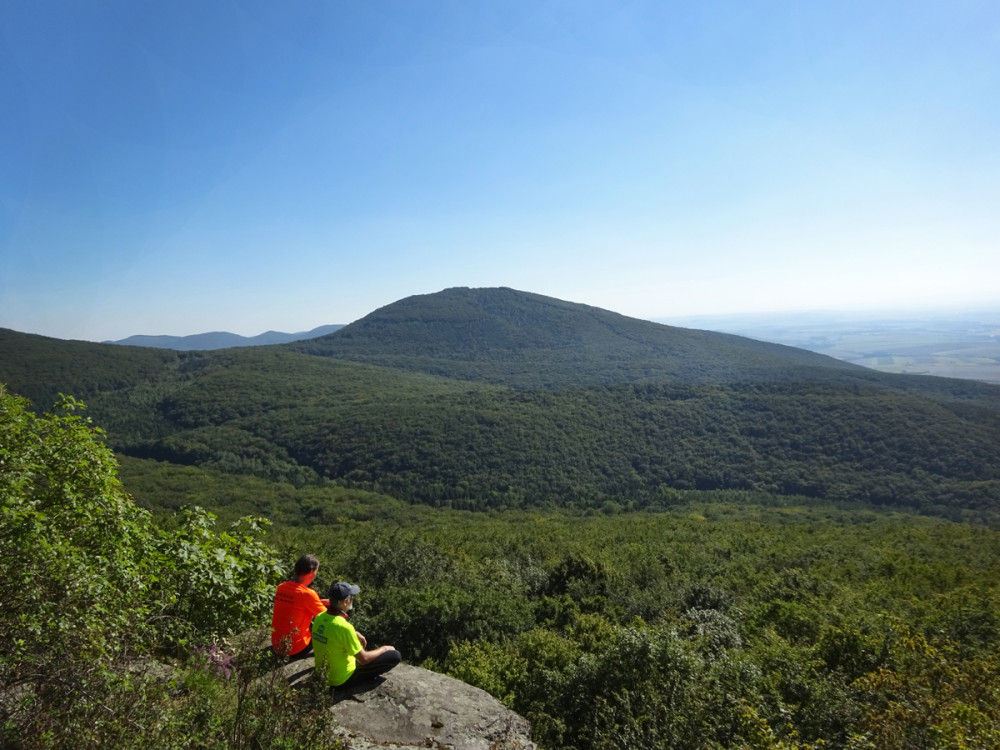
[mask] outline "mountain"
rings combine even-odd
[[[172,349],[181,351],[204,350],[212,350],[237,347],[281,344],[323,336],[339,329],[343,325],[324,325],[308,331],[295,333],[288,333],[269,331],[253,337],[248,337],[226,332],[213,332],[184,336],[154,335],[136,335],[120,340],[104,342],[112,344],[156,348]]]
[[[189,352],[64,341],[0,330],[0,382],[44,409],[63,392],[82,398],[116,450],[125,456],[300,484],[327,482],[381,492],[411,502],[476,509],[538,506],[653,507],[674,502],[677,491],[729,491],[884,505],[947,514],[974,512],[987,521],[1000,518],[1000,387],[971,381],[880,373],[807,351],[732,335],[663,326],[595,308],[508,289],[450,289],[401,300],[324,337],[281,345]]]
[[[839,373],[865,378],[869,371],[823,355],[734,335],[672,327],[620,315],[602,309],[505,288],[474,289],[454,287],[435,294],[412,296],[380,309],[332,334],[287,345],[291,351],[455,378],[528,389],[647,381],[694,382],[733,382],[772,379],[833,378]]]

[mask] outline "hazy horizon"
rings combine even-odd
[[[1000,183],[999,6],[910,3],[746,6],[737,3],[557,2],[417,6],[409,3],[179,6],[118,1],[97,5],[66,2],[10,5],[0,32],[3,153],[0,157],[0,326],[28,333],[96,341],[223,330],[245,336],[351,322],[398,299],[454,287],[506,286],[650,320],[736,314],[1000,307],[996,185]]]
[[[930,320],[952,320],[965,319],[1000,325],[1000,304],[945,306],[929,308],[900,308],[881,310],[822,310],[756,311],[737,313],[651,317],[641,319],[666,325],[740,333],[744,331],[765,329],[770,326],[788,326],[794,323],[802,327],[817,325],[827,327],[857,323],[886,323],[915,324]],[[305,333],[327,326],[347,326],[353,321],[326,321],[293,330],[288,330],[272,327],[247,333],[219,328],[206,328],[183,333],[136,331],[111,339],[81,339],[96,342],[116,342],[135,337],[154,337],[175,338],[194,337],[209,334],[233,334],[246,338],[252,338],[270,333],[291,334]]]

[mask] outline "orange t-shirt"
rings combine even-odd
[[[311,588],[295,581],[286,581],[279,585],[276,592],[272,620],[272,646],[276,652],[283,654],[296,654],[310,644],[311,637],[310,623],[317,614],[327,611],[318,594]]]

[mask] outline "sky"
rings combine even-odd
[[[455,287],[510,287],[643,318],[809,310],[870,310],[1000,303],[1000,4],[993,0],[757,1],[454,0],[239,2],[8,0],[0,5],[0,327],[66,339],[113,340],[136,334],[184,335],[221,330],[247,335],[349,323],[401,298]]]

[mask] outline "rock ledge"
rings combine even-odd
[[[526,719],[511,711],[484,691],[447,676],[401,663],[380,680],[345,690],[333,691],[331,711],[336,720],[336,732],[353,750],[370,750],[389,747],[398,750],[423,750],[427,748],[462,750],[537,750],[530,738],[530,724]],[[285,666],[286,676],[293,685],[312,678],[311,659]]]

